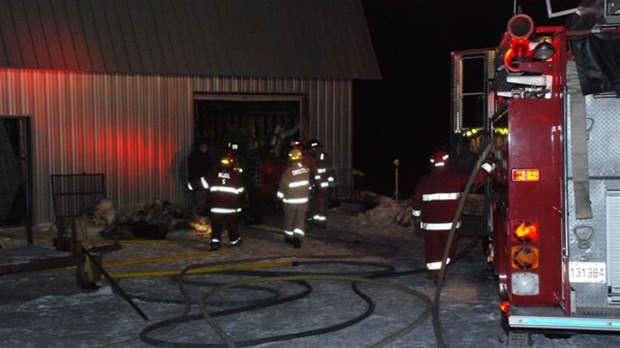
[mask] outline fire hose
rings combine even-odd
[[[422,293],[410,288],[391,283],[383,282],[371,279],[360,277],[332,275],[298,275],[296,276],[283,276],[241,280],[229,283],[214,289],[205,294],[201,299],[200,306],[201,311],[205,319],[209,324],[229,347],[236,347],[235,343],[228,336],[213,319],[210,314],[208,308],[204,305],[204,301],[209,297],[221,291],[231,288],[243,285],[263,283],[267,282],[282,281],[326,280],[351,282],[355,284],[360,283],[366,283],[382,287],[392,288],[422,299],[425,303],[426,307],[422,314],[413,322],[408,325],[404,328],[373,344],[371,348],[381,347],[395,341],[398,338],[412,331],[422,323],[430,314],[432,302]]]
[[[260,275],[260,278],[246,279],[228,283],[214,289],[202,296],[199,302],[201,309],[202,315],[188,315],[189,307],[186,303],[186,309],[181,316],[151,325],[144,329],[139,336],[145,342],[156,346],[189,347],[200,346],[204,347],[221,346],[221,344],[210,344],[174,343],[157,339],[150,336],[151,332],[158,332],[167,326],[176,325],[183,322],[201,319],[206,320],[224,341],[228,347],[248,346],[278,341],[283,341],[307,336],[323,334],[345,328],[361,321],[370,315],[374,310],[374,304],[371,299],[360,291],[357,287],[359,283],[369,283],[373,285],[395,289],[422,299],[425,304],[425,308],[419,317],[409,325],[378,342],[371,347],[381,347],[412,331],[422,323],[430,314],[432,304],[426,295],[411,288],[368,278],[372,276],[378,277],[393,273],[393,269],[391,268],[356,276],[341,274],[305,274],[297,272],[282,273],[278,272],[278,276],[264,276],[269,273],[263,271],[243,272],[243,274]],[[250,308],[235,309],[223,312],[209,312],[205,304],[208,297],[226,289],[244,286],[251,284],[286,281],[291,282],[301,282],[306,285],[306,280],[317,280],[344,281],[353,283],[353,291],[367,303],[367,310],[360,315],[344,322],[331,326],[302,332],[238,342],[234,342],[229,337],[217,324],[213,319],[214,317],[266,306],[282,303],[288,300],[282,300],[264,304]],[[383,264],[346,261],[322,260],[314,263],[339,262],[353,264],[367,264],[380,267],[387,267]],[[188,265],[183,271],[181,278],[193,269],[202,268],[205,264]],[[181,281],[179,285],[184,297],[189,298]]]
[[[477,174],[492,148],[492,142],[488,141],[487,142],[476,163],[469,177],[466,185],[453,218],[451,230],[450,230],[444,251],[440,269],[438,279],[444,279],[446,265],[452,243],[456,229],[457,223],[460,219],[467,197],[474,183]],[[443,281],[438,281],[436,287],[435,296],[433,302],[433,306],[432,310],[433,316],[433,329],[434,327],[436,337],[438,337],[438,347],[442,348],[447,346],[446,345],[441,338],[441,323],[439,319],[439,312],[440,298]]]
[[[171,271],[147,272],[143,274],[113,274],[114,277],[125,278],[131,276],[135,277],[173,275],[179,275],[181,291],[188,300],[189,296],[183,288],[183,283],[188,284],[188,280],[181,280],[186,275],[200,273],[209,273],[230,271],[236,273],[256,275],[263,277],[258,279],[248,279],[225,284],[204,295],[199,302],[202,313],[189,315],[191,300],[186,301],[186,311],[180,316],[150,325],[140,333],[140,339],[147,343],[159,346],[184,347],[197,345],[175,342],[169,342],[153,338],[151,334],[169,330],[184,322],[199,320],[206,320],[210,325],[215,324],[214,329],[219,335],[223,333],[212,318],[294,300],[308,295],[312,288],[304,280],[349,281],[353,283],[355,293],[367,303],[368,309],[359,316],[333,326],[306,331],[272,337],[261,338],[238,342],[234,342],[227,335],[222,337],[228,347],[256,345],[268,342],[279,341],[326,333],[341,329],[361,321],[370,315],[374,308],[374,303],[356,287],[360,283],[369,283],[381,286],[394,288],[420,298],[426,303],[427,307],[419,318],[409,325],[386,338],[372,345],[372,347],[379,347],[390,343],[413,330],[431,314],[433,315],[433,325],[436,338],[439,347],[444,347],[438,313],[439,300],[432,302],[423,294],[409,288],[375,280],[379,278],[399,276],[423,272],[425,268],[399,272],[395,272],[391,269],[358,276],[325,274],[300,274],[296,272],[278,272],[279,276],[271,276],[273,272],[257,270],[264,267],[259,262],[265,259],[258,260],[238,260],[233,264],[205,264],[191,265],[180,271]],[[296,282],[305,286],[306,291],[298,295],[283,299],[260,300],[255,303],[245,307],[209,313],[206,306],[206,299],[218,292],[234,287],[247,287],[248,284],[279,281]],[[151,258],[120,262],[111,266],[120,266],[153,261],[158,261]],[[270,263],[272,267],[284,267],[297,265],[297,261],[279,261]],[[456,220],[461,215],[462,205],[457,211]],[[221,346],[221,344],[203,344],[197,346]],[[486,158],[488,151],[488,146],[483,153],[482,159]],[[320,262],[335,262],[332,260],[325,260],[325,254]],[[465,188],[466,194],[471,188],[471,184]],[[198,256],[188,254],[178,257],[183,258],[183,256],[193,257]],[[445,272],[445,257],[444,264],[440,271]],[[441,282],[438,282],[437,291],[441,286]],[[252,261],[252,266],[246,263]],[[214,301],[209,303],[214,306]]]
[[[340,281],[353,281],[353,291],[367,303],[367,310],[355,317],[335,325],[326,327],[272,337],[261,338],[233,343],[239,346],[246,346],[323,334],[343,329],[361,321],[370,315],[374,309],[374,303],[356,287],[361,283],[367,283],[380,284],[384,287],[393,287],[397,290],[403,291],[422,299],[427,304],[421,317],[403,329],[374,344],[373,347],[383,346],[395,340],[413,330],[430,315],[431,303],[427,296],[412,289],[377,280],[383,278],[421,273],[425,268],[400,272],[395,272],[393,268],[353,275],[349,272],[345,274],[301,274],[297,272],[278,271],[277,273],[259,270],[261,264],[268,260],[281,259],[270,264],[279,264],[275,267],[282,267],[281,262],[288,266],[294,266],[307,261],[282,261],[281,257],[273,257],[265,259],[238,260],[233,263],[191,265],[185,268],[178,277],[180,279],[179,286],[185,300],[186,308],[182,314],[176,317],[150,325],[139,334],[141,340],[152,345],[174,347],[205,346],[221,346],[221,344],[190,344],[166,341],[154,338],[153,334],[158,334],[169,331],[181,323],[197,320],[208,320],[203,314],[189,314],[191,299],[184,288],[183,284],[188,284],[189,280],[183,279],[185,275],[196,273],[230,272],[258,276],[271,281],[287,281],[305,284],[307,289],[302,294],[287,298],[260,300],[248,306],[210,313],[212,317],[226,315],[268,306],[295,300],[307,295],[311,288],[308,284],[298,278],[308,277],[314,280],[339,280],[331,278],[344,278]],[[169,275],[176,277],[179,271],[168,272],[160,271],[141,274],[113,274],[114,277],[125,278],[131,276],[139,277]],[[357,264],[361,262],[328,260],[342,255],[324,255],[311,257],[321,259],[313,263],[331,263],[336,262]],[[114,263],[110,266],[122,266],[153,261],[160,261],[160,258],[145,258]],[[223,287],[239,287],[245,285],[230,283]],[[197,256],[190,254],[176,256],[181,258]],[[350,277],[358,278],[364,280],[354,281]],[[372,264],[376,266],[387,266],[383,264]],[[200,306],[206,306],[203,299]],[[241,282],[251,282],[254,280],[245,280]],[[209,305],[216,305],[211,300]],[[390,255],[395,251],[390,249]],[[361,243],[355,240],[356,245]],[[264,282],[259,279],[255,282]]]

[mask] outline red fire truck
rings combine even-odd
[[[468,134],[484,134],[491,144],[490,154],[496,165],[494,176],[484,190],[488,208],[484,216],[488,230],[488,259],[498,279],[502,319],[511,343],[529,341],[531,332],[568,335],[580,332],[620,332],[620,133],[620,7],[604,1],[605,7],[593,26],[586,28],[568,25],[540,27],[526,14],[515,14],[507,24],[507,30],[497,48],[452,52],[453,77],[452,148],[457,156],[467,149],[464,140]]]

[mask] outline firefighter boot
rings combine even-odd
[[[231,241],[230,240],[230,245],[234,247],[238,247],[242,245],[243,243],[243,241],[241,237],[239,237],[235,239]]]
[[[301,240],[299,237],[295,237],[285,236],[285,243],[293,245],[293,247],[297,249],[300,248],[301,248]]]
[[[213,251],[219,250],[221,247],[221,241],[218,239],[213,238],[210,242],[210,250]]]
[[[439,279],[439,274],[435,273],[427,273],[426,277],[428,280],[432,280],[435,285],[438,283]],[[446,282],[446,278],[445,274],[442,278],[441,284],[444,285]]]

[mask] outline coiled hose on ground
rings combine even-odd
[[[426,307],[420,316],[406,327],[375,343],[371,347],[382,347],[396,340],[412,331],[422,323],[428,316],[432,314],[433,328],[438,347],[442,348],[446,346],[442,336],[442,332],[439,311],[442,282],[437,283],[433,302],[424,294],[413,289],[393,283],[377,280],[381,278],[406,275],[425,271],[424,267],[404,272],[396,272],[392,269],[360,276],[325,274],[300,274],[293,272],[289,272],[275,276],[266,276],[266,272],[244,271],[261,277],[257,278],[238,280],[221,285],[204,294],[199,301],[201,314],[189,315],[192,301],[183,285],[185,276],[190,270],[210,266],[214,264],[195,264],[184,267],[179,277],[179,288],[185,299],[186,306],[182,314],[177,317],[147,326],[140,334],[140,339],[147,343],[159,346],[176,347],[201,347],[222,346],[215,344],[202,344],[171,342],[155,339],[151,335],[173,327],[183,322],[204,319],[215,331],[224,342],[227,347],[249,346],[271,342],[288,340],[306,336],[323,334],[341,329],[359,322],[369,316],[374,309],[374,304],[370,298],[360,291],[357,285],[363,283],[395,289],[418,298],[424,302]],[[285,335],[235,342],[224,332],[214,319],[215,317],[268,306],[295,300],[308,295],[312,289],[307,280],[323,280],[352,282],[355,293],[366,302],[367,308],[365,312],[357,317],[342,323],[333,326]],[[215,312],[208,311],[207,299],[215,294],[228,289],[240,287],[248,287],[254,284],[259,284],[282,281],[295,282],[304,286],[306,291],[288,298],[265,300],[239,308]],[[488,155],[492,147],[491,143],[486,144],[469,178],[454,216],[452,226],[460,219],[466,198],[470,191],[479,168]],[[442,280],[445,274],[446,262],[455,231],[453,227],[450,232],[444,253],[441,267],[438,278]],[[463,257],[478,241],[474,240],[464,251],[457,253],[454,262]],[[261,259],[252,262],[265,261]]]

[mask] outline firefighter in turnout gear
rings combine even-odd
[[[319,141],[315,139],[311,139],[306,145],[307,161],[312,171],[311,190],[309,208],[309,219],[316,225],[326,229],[327,221],[327,212],[330,198],[332,193],[334,182],[333,174],[328,173],[327,162],[327,154],[322,151],[322,147]]]
[[[241,210],[241,196],[244,192],[244,187],[242,181],[241,174],[236,170],[237,166],[235,155],[228,153],[221,157],[219,167],[208,176],[207,180],[207,184],[209,191],[210,219],[212,230],[210,245],[211,250],[218,250],[221,246],[224,226],[226,226],[228,235],[229,242],[231,246],[240,246],[242,241],[239,231],[239,218]]]
[[[442,150],[436,150],[430,158],[432,170],[418,181],[412,200],[412,213],[415,221],[414,227],[422,233],[424,240],[427,275],[429,279],[436,278],[440,270],[444,251],[449,235],[456,210],[464,188],[467,184],[469,174],[465,172],[459,172],[449,168],[449,154]],[[453,260],[458,244],[461,221],[456,222],[455,231],[446,264]],[[476,184],[482,183],[493,169],[492,165],[484,162],[475,179]]]
[[[277,195],[282,199],[284,215],[283,227],[285,235],[285,242],[291,244],[296,248],[301,248],[301,241],[305,234],[305,230],[306,214],[308,209],[309,193],[311,174],[310,168],[304,164],[302,150],[298,148],[292,148],[288,154],[288,162],[282,174]]]

